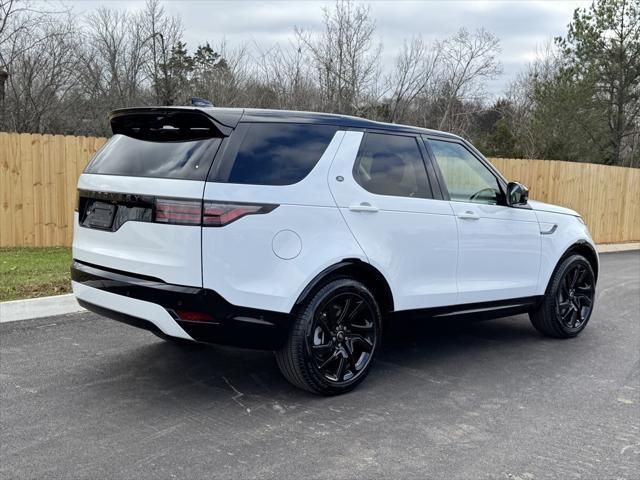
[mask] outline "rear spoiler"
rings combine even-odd
[[[244,111],[243,109],[196,108],[191,107],[142,107],[138,108],[128,108],[115,110],[109,114],[110,125],[113,133],[149,141],[180,141],[229,136],[238,123]]]

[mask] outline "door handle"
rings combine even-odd
[[[457,217],[461,219],[470,220],[479,220],[480,217],[474,212],[470,210],[466,211],[458,214]]]
[[[372,205],[368,202],[362,202],[358,204],[353,204],[349,206],[349,210],[357,212],[378,212],[378,208],[377,207]]]

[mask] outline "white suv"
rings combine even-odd
[[[446,319],[463,314],[485,319],[529,312],[534,327],[547,336],[574,337],[586,326],[593,308],[599,257],[581,216],[569,209],[527,200],[527,188],[507,181],[473,146],[456,135],[329,114],[239,109],[157,107],[119,110],[109,116],[114,137],[97,153],[79,179],[72,268],[73,290],[80,304],[93,311],[147,329],[168,340],[226,344],[275,350],[277,362],[286,378],[298,386],[320,394],[338,394],[352,389],[366,377],[380,344],[383,318],[413,315]]]

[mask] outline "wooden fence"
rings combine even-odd
[[[0,133],[0,247],[13,246],[43,246],[70,245],[72,239],[73,217],[77,179],[90,157],[107,140],[103,138],[25,134]],[[529,186],[532,198],[569,207],[581,213],[588,225],[597,243],[611,243],[640,241],[640,169],[558,161],[503,159],[491,159],[507,178],[519,181]]]

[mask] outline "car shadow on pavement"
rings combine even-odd
[[[234,402],[240,407],[250,410],[271,402],[275,405],[279,402],[309,406],[329,400],[297,389],[285,381],[279,372],[272,352],[259,351],[220,346],[177,344],[149,337],[149,344],[128,348],[126,354],[102,355],[98,370],[107,374],[107,379],[94,384],[101,396],[128,395],[132,401],[143,401],[151,408],[157,407],[164,415],[171,404],[179,408],[207,408],[219,402]],[[387,388],[388,379],[403,371],[437,371],[439,375],[453,375],[469,366],[506,352],[522,352],[534,347],[540,338],[523,315],[504,319],[479,322],[459,321],[403,320],[387,325],[377,361],[370,376],[354,393],[372,393]]]
[[[388,353],[403,352],[410,346],[415,346],[420,350],[437,351],[444,355],[455,350],[460,343],[464,343],[468,347],[481,350],[490,346],[487,342],[503,344],[528,343],[531,339],[542,338],[532,327],[526,315],[519,315],[501,319],[478,321],[466,319],[426,319],[394,320],[388,321],[385,325],[383,341],[383,351]]]

